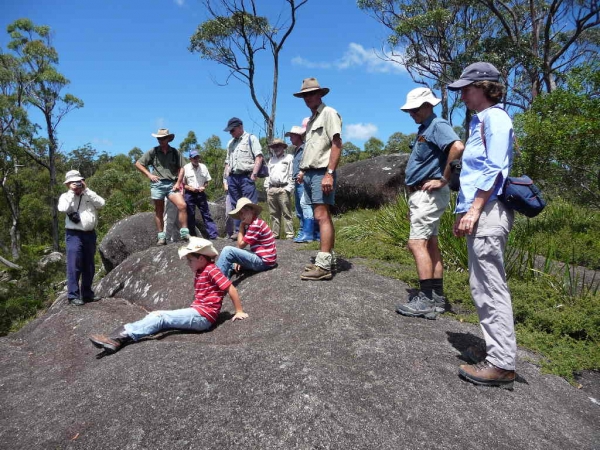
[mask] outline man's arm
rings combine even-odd
[[[339,134],[335,134],[332,140],[332,144],[327,169],[334,171],[336,170],[341,154],[342,146],[342,142],[341,138]],[[326,172],[323,178],[321,186],[323,193],[328,194],[333,191],[333,175]]]
[[[172,189],[174,191],[179,191],[182,184],[183,179],[185,171],[184,171],[183,167],[180,167],[177,180]]]
[[[157,182],[161,179],[159,177],[149,171],[146,166],[144,166],[139,160],[135,162],[135,167],[147,177],[149,178],[151,182]]]
[[[421,189],[429,191],[439,189],[448,184],[451,176],[451,168],[450,164],[453,160],[461,158],[464,150],[464,144],[459,140],[458,140],[449,145],[447,161],[443,174],[443,178],[439,180],[431,180],[423,184]]]
[[[257,175],[260,169],[263,160],[263,156],[262,154],[255,156],[255,159],[254,166],[252,171],[251,178],[254,182],[257,178]]]

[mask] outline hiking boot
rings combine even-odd
[[[99,334],[91,335],[90,340],[95,347],[104,349],[107,353],[114,353],[118,351],[121,347],[133,341],[133,339],[128,335],[123,325],[116,330],[109,336]]]
[[[308,272],[309,271],[315,270],[318,266],[317,266],[314,264],[309,264],[304,267],[304,271]]]
[[[166,235],[164,232],[160,232],[159,234],[158,232],[157,244],[158,246],[165,245],[167,244]]]
[[[436,320],[438,313],[435,306],[434,300],[427,297],[423,292],[419,292],[417,295],[413,296],[408,303],[399,305],[396,310],[399,314],[410,317],[423,317],[430,320]]]
[[[331,270],[327,270],[317,266],[312,270],[306,271],[301,275],[301,280],[328,280],[332,279],[332,274]]]
[[[69,304],[76,306],[80,306],[84,305],[85,301],[80,298],[72,298],[68,300],[69,302]]]
[[[478,385],[491,386],[496,386],[511,390],[513,390],[516,374],[514,370],[506,370],[497,367],[487,361],[484,361],[480,363],[472,365],[461,365],[459,368],[459,375],[466,380]]]
[[[101,300],[101,297],[94,296],[94,297],[83,298],[83,302],[86,303],[96,302]]]
[[[188,228],[181,228],[180,231],[180,239],[184,241],[189,241],[190,233]]]

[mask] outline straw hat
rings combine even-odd
[[[80,181],[84,180],[84,177],[82,177],[79,171],[75,170],[71,170],[66,173],[65,178],[64,184],[69,184],[73,182]]]
[[[256,204],[252,203],[252,201],[245,197],[241,197],[236,204],[236,208],[228,214],[233,218],[237,219],[241,219],[241,213],[240,215],[241,209],[245,206],[250,206],[254,211],[257,216],[261,213],[262,207]]]
[[[271,148],[278,146],[282,146],[285,150],[288,146],[289,145],[282,140],[280,139],[275,139],[268,145],[270,149]]]
[[[178,254],[181,260],[187,255],[194,253],[204,255],[211,258],[218,256],[218,252],[210,241],[203,238],[195,237],[190,235],[187,245],[183,246],[178,249]]]
[[[325,87],[321,88],[316,78],[307,78],[303,80],[301,89],[299,92],[292,94],[296,97],[302,97],[306,94],[310,92],[316,91],[320,91],[323,97],[329,93],[330,89]]]
[[[152,133],[151,135],[156,138],[160,138],[167,137],[169,142],[173,141],[175,136],[172,132],[171,134],[168,129],[160,128],[156,134]]]

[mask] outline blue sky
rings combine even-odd
[[[214,134],[225,144],[230,135],[222,130],[231,116],[241,117],[247,131],[264,136],[262,121],[251,100],[246,86],[234,79],[224,88],[213,81],[225,82],[227,71],[214,62],[203,60],[188,51],[189,39],[206,16],[199,0],[114,0],[92,1],[70,0],[20,0],[4,3],[1,19],[0,45],[5,51],[9,37],[5,26],[19,18],[30,18],[37,25],[49,25],[53,31],[53,43],[60,56],[59,70],[72,82],[65,91],[83,99],[85,107],[66,116],[57,129],[62,151],[66,152],[89,143],[100,152],[112,154],[126,153],[136,146],[146,151],[157,142],[150,135],[165,126],[176,134],[175,145],[192,129],[201,143]],[[327,104],[337,109],[343,119],[343,140],[361,146],[372,135],[385,142],[393,132],[412,133],[417,127],[408,115],[399,111],[408,91],[417,86],[399,64],[383,62],[377,56],[388,33],[386,29],[357,8],[354,0],[311,0],[299,10],[297,25],[281,52],[277,125],[278,133],[300,123],[310,113],[302,101],[291,95],[300,89],[303,77],[316,77],[322,85],[332,90],[324,99]],[[271,83],[271,66],[259,63],[259,96],[266,99]],[[281,0],[259,0],[259,12],[273,19],[284,5]]]

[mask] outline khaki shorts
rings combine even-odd
[[[450,190],[447,185],[441,188],[430,192],[420,190],[411,194],[409,198],[410,220],[410,228],[409,239],[414,240],[419,239],[423,239],[427,240],[433,236],[437,236],[439,231],[440,218],[448,206],[450,198]]]

